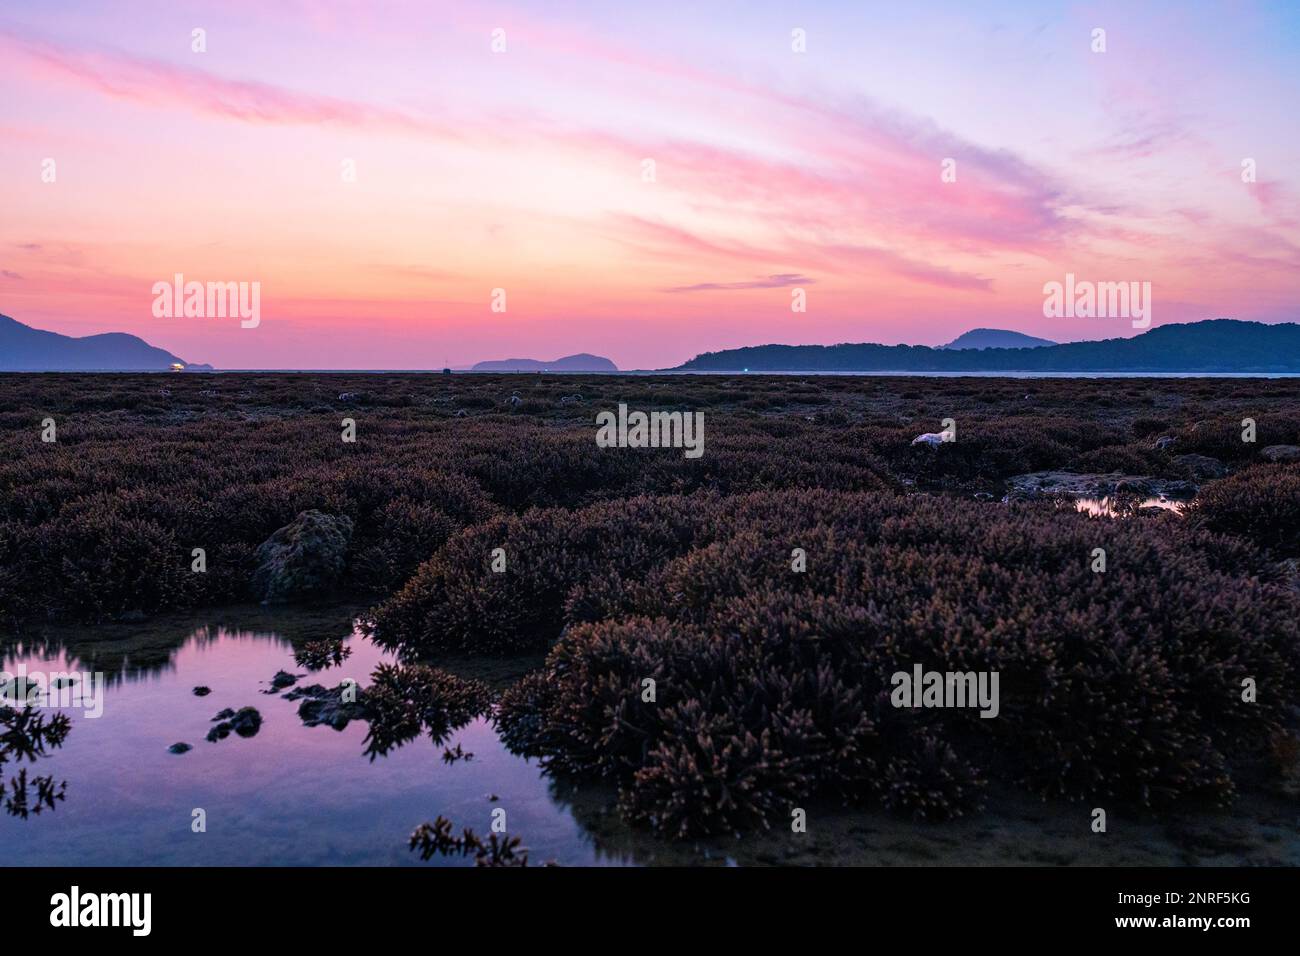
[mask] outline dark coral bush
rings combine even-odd
[[[1068,470],[1083,473],[1119,473],[1125,475],[1178,479],[1186,479],[1190,477],[1186,469],[1178,464],[1170,455],[1153,447],[1148,443],[1132,443],[1123,445],[1109,445],[1075,455],[1068,463]]]
[[[877,491],[906,489],[993,491],[1008,475],[1043,469],[1119,469],[1180,478],[1170,456],[1198,451],[1235,466],[1255,460],[1263,445],[1300,442],[1300,385],[1293,381],[1129,381],[1119,387],[1083,380],[917,379],[755,376],[654,377],[227,374],[170,376],[132,375],[12,375],[0,380],[0,625],[48,617],[92,620],[247,599],[258,545],[304,510],[349,518],[356,528],[340,590],[388,595],[456,534],[499,515],[519,515],[531,508],[576,508],[643,495],[737,494],[790,488]],[[706,455],[694,460],[668,449],[596,450],[593,414],[621,403],[648,410],[706,410]],[[946,416],[957,419],[958,441],[936,448],[909,444],[918,432],[938,430]],[[357,442],[343,443],[338,428],[344,415],[357,420]],[[49,416],[58,423],[58,442],[42,443],[40,423]],[[1145,447],[1159,432],[1178,439],[1168,452]],[[1257,444],[1241,442],[1241,420],[1258,422]],[[206,573],[189,571],[195,547],[206,550]]]
[[[498,717],[510,741],[544,757],[556,771],[603,775],[621,783],[626,815],[673,836],[780,825],[801,802],[828,795],[853,803],[872,801],[926,819],[978,808],[983,780],[993,770],[1044,796],[1158,806],[1189,798],[1223,802],[1233,796],[1232,759],[1252,753],[1283,724],[1297,685],[1300,600],[1285,590],[1242,575],[1260,560],[1250,548],[1185,527],[1100,521],[1043,508],[971,509],[953,501],[816,492],[698,499],[690,512],[697,537],[628,575],[609,565],[570,570],[566,620],[558,578],[548,584],[547,640],[558,638],[544,671],[502,699]],[[938,671],[998,671],[1001,713],[985,720],[973,710],[898,710],[889,703],[889,675],[918,665]],[[534,647],[540,635],[507,617],[493,646]],[[556,515],[539,512],[523,519],[537,535],[562,534]],[[646,537],[673,539],[641,502]],[[681,500],[668,500],[665,525],[680,534]],[[1089,559],[1095,546],[1108,550],[1108,571],[1093,573]],[[1261,685],[1258,701],[1245,704],[1240,693],[1246,677]],[[793,547],[807,550],[807,572],[790,570]],[[426,631],[434,646],[474,637]],[[456,601],[445,580],[437,601]],[[583,511],[572,522],[588,527],[595,516]],[[654,701],[642,699],[646,680],[653,680]]]
[[[544,718],[550,711],[555,686],[546,670],[538,670],[529,673],[504,690],[497,701],[495,720],[501,739],[512,752],[527,756],[539,756],[548,750],[557,749],[563,743],[559,738],[549,739],[547,731],[549,724]]]
[[[686,548],[698,534],[698,502],[684,497],[642,498],[596,505],[578,512],[561,509],[536,509],[519,516],[502,516],[470,529],[452,539],[392,598],[373,611],[375,636],[390,647],[415,644],[431,649],[488,652],[543,650],[551,645],[562,622],[565,603],[574,585],[608,571],[633,575]],[[504,571],[492,571],[496,549],[503,551]]]
[[[371,683],[357,697],[370,726],[366,739],[367,752],[373,759],[426,733],[436,745],[441,745],[452,731],[466,724],[487,710],[490,704],[491,692],[483,682],[461,677],[441,669],[418,664],[406,665],[379,664],[371,676]]]
[[[1287,557],[1300,556],[1300,464],[1284,465],[1255,465],[1207,486],[1192,505],[1188,515],[1213,530],[1240,536]]]
[[[1179,429],[1175,434],[1176,439],[1175,448],[1178,453],[1199,453],[1228,462],[1243,463],[1257,459],[1259,450],[1270,445],[1285,444],[1300,445],[1300,418],[1293,409],[1282,411],[1260,411],[1247,407],[1242,414],[1230,415],[1216,412]],[[1249,442],[1242,439],[1246,430],[1243,422],[1248,418],[1255,422],[1254,440]]]
[[[1018,412],[1009,415],[1004,412],[990,417],[986,411],[978,416],[956,418],[957,440],[935,446],[909,444],[917,429],[913,428],[879,442],[888,450],[888,460],[894,471],[914,475],[923,483],[935,485],[987,485],[1016,474],[1061,467],[1078,452],[1123,442],[1124,436],[1115,430],[1077,415],[1031,415]],[[941,431],[940,419],[920,431]]]
[[[310,376],[223,376],[217,390],[194,378],[168,379],[171,396],[160,398],[155,377],[71,377],[66,398],[50,377],[7,377],[0,391],[15,398],[0,417],[0,621],[8,623],[37,615],[91,620],[248,598],[259,545],[305,510],[348,518],[355,528],[343,589],[390,593],[455,533],[493,517],[537,506],[581,506],[601,500],[711,488],[724,492],[806,484],[853,489],[883,488],[889,482],[871,450],[852,443],[808,441],[813,425],[776,416],[741,420],[708,436],[708,456],[687,460],[680,451],[649,449],[597,454],[591,407],[558,402],[571,387],[564,382],[520,388],[537,396],[508,414],[494,376],[439,380],[393,377],[359,390],[342,381],[328,390]],[[358,421],[358,441],[341,442],[338,422],[346,414]],[[48,415],[59,424],[58,442],[41,442],[39,424]],[[206,551],[206,573],[191,573],[192,550]],[[491,410],[463,420],[454,411],[465,405]],[[713,401],[701,388],[697,403]]]

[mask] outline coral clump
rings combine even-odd
[[[1254,465],[1223,480],[1209,484],[1188,510],[1188,517],[1202,521],[1209,529],[1243,537],[1284,557],[1300,557],[1300,464],[1284,465]]]
[[[1285,723],[1300,671],[1300,599],[1252,574],[1265,563],[1253,548],[1188,526],[1093,521],[1081,514],[1034,507],[972,508],[952,499],[912,499],[825,492],[785,492],[696,501],[695,533],[632,572],[597,570],[571,577],[546,666],[503,695],[496,716],[507,744],[538,755],[555,771],[603,776],[619,782],[625,815],[671,836],[759,829],[785,823],[793,806],[826,795],[851,803],[871,801],[923,819],[942,818],[978,809],[990,769],[1042,796],[1157,806],[1196,799],[1223,804],[1236,793],[1231,758],[1252,756]],[[911,709],[890,702],[891,676],[919,664],[940,672],[999,673],[1001,701],[994,720],[970,708]],[[1106,574],[1094,573],[1087,556],[1103,542],[1111,558]],[[792,571],[789,555],[796,545],[807,553],[807,571]],[[1247,678],[1270,690],[1247,703],[1241,691]],[[497,641],[519,632],[505,619]],[[674,523],[680,503],[670,500],[664,510]],[[532,531],[561,525],[539,517]]]

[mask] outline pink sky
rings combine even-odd
[[[126,330],[187,359],[229,368],[435,368],[497,358],[596,352],[629,369],[672,366],[702,351],[752,344],[864,341],[940,344],[975,326],[1005,327],[1058,340],[1134,335],[1128,319],[1044,319],[1043,284],[1065,278],[1152,283],[1154,325],[1219,317],[1295,322],[1300,270],[1299,12],[1283,4],[1144,4],[945,3],[889,5],[887,17],[865,4],[311,3],[6,3],[0,24],[0,312],[32,325],[74,335]],[[246,330],[229,318],[154,318],[152,285],[180,273],[190,280],[261,282],[261,325]],[[805,290],[807,312],[791,311],[791,289]],[[490,311],[495,288],[506,289],[506,313]],[[206,53],[192,50],[192,29],[206,30]],[[1106,30],[1106,52],[1090,50],[1096,27]],[[793,29],[806,31],[806,53],[792,51]],[[946,158],[956,160],[956,182],[940,179]],[[1242,182],[1244,159],[1255,160],[1256,182]],[[492,52],[495,28],[505,30],[506,52]],[[55,160],[55,181],[42,181],[44,160]]]

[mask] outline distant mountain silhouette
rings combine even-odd
[[[606,358],[585,353],[579,353],[547,362],[533,359],[512,359],[480,362],[471,367],[471,371],[545,371],[568,372],[614,372],[618,370],[616,365]]]
[[[1273,325],[1216,318],[1195,323],[1163,325],[1133,337],[1025,348],[937,349],[924,346],[857,344],[825,346],[762,345],[702,354],[673,370],[688,371],[748,371],[905,372],[1019,371],[1038,372],[1227,372],[1300,373],[1300,325],[1289,323]]]
[[[34,328],[0,314],[0,371],[138,371],[167,370],[178,362],[188,370],[210,370],[212,366],[189,364],[171,353],[150,345],[136,336],[124,333],[106,333],[81,337],[73,337]]]
[[[1008,330],[978,328],[966,332],[941,348],[954,350],[996,348],[1030,348],[1056,345],[1053,341]]]

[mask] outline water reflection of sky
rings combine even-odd
[[[1180,515],[1188,502],[1149,496],[1144,498],[1082,497],[1075,499],[1074,504],[1078,511],[1099,517],[1113,517],[1130,515],[1142,509],[1154,508]]]
[[[506,808],[509,833],[520,835],[533,863],[585,864],[623,862],[623,856],[598,853],[567,805],[552,798],[553,783],[532,763],[506,752],[490,723],[482,718],[452,734],[445,743],[475,754],[473,760],[445,764],[442,749],[423,737],[370,763],[363,755],[366,725],[355,721],[343,731],[301,725],[295,703],[262,692],[275,672],[308,673],[294,662],[290,643],[274,634],[203,627],[149,667],[134,666],[129,655],[109,658],[103,717],[91,720],[70,709],[72,727],[64,746],[38,762],[34,771],[68,781],[67,798],[52,811],[23,820],[0,815],[0,834],[8,864],[56,865],[435,864],[466,865],[460,858],[421,864],[405,843],[415,825],[440,815],[487,835],[494,807]],[[353,654],[341,665],[310,675],[300,682],[336,685],[349,676],[364,686],[384,652],[356,633],[348,639]],[[21,663],[30,672],[72,671],[93,666],[57,646],[12,650],[4,655],[0,669],[13,673]],[[218,710],[254,706],[264,716],[261,729],[252,739],[233,736],[212,744],[203,739]],[[206,810],[207,832],[191,832],[192,809]],[[180,756],[168,752],[172,743],[189,742],[194,749]],[[212,688],[205,698],[192,694],[198,684]]]

